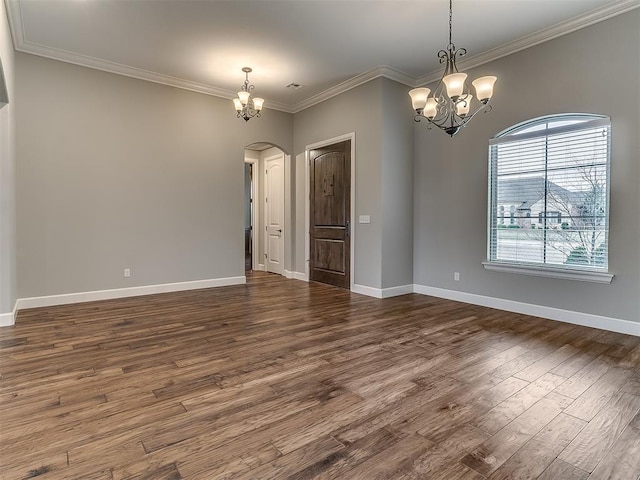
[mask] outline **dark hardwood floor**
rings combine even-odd
[[[557,480],[606,479],[636,480],[640,473],[640,338],[612,333],[418,295],[377,300],[332,287],[254,273],[246,285],[20,311],[16,327],[0,328],[0,478],[5,479],[307,479],[532,479]]]

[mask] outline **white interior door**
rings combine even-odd
[[[265,158],[265,216],[266,238],[265,246],[266,264],[266,271],[284,275],[284,215],[285,211],[284,204],[284,154],[280,154]]]

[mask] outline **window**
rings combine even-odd
[[[608,117],[582,114],[567,114],[542,117],[511,127],[490,140],[489,166],[488,261],[483,263],[487,269],[609,283],[613,277],[608,272],[608,219],[610,144],[610,121]],[[504,222],[505,210],[509,211],[509,222]]]

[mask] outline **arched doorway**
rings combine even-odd
[[[290,179],[291,179],[291,165],[290,156],[281,148],[269,142],[258,142],[246,146],[244,151],[245,173],[244,213],[245,217],[245,271],[265,271],[290,277],[291,247],[291,239],[293,234]]]

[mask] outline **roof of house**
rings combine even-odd
[[[543,198],[545,193],[545,179],[542,177],[528,177],[503,180],[498,180],[498,185],[497,198],[498,204],[509,204],[514,205],[520,210],[528,209]],[[547,192],[556,198],[565,200],[572,203],[576,194],[550,181],[547,181]]]

